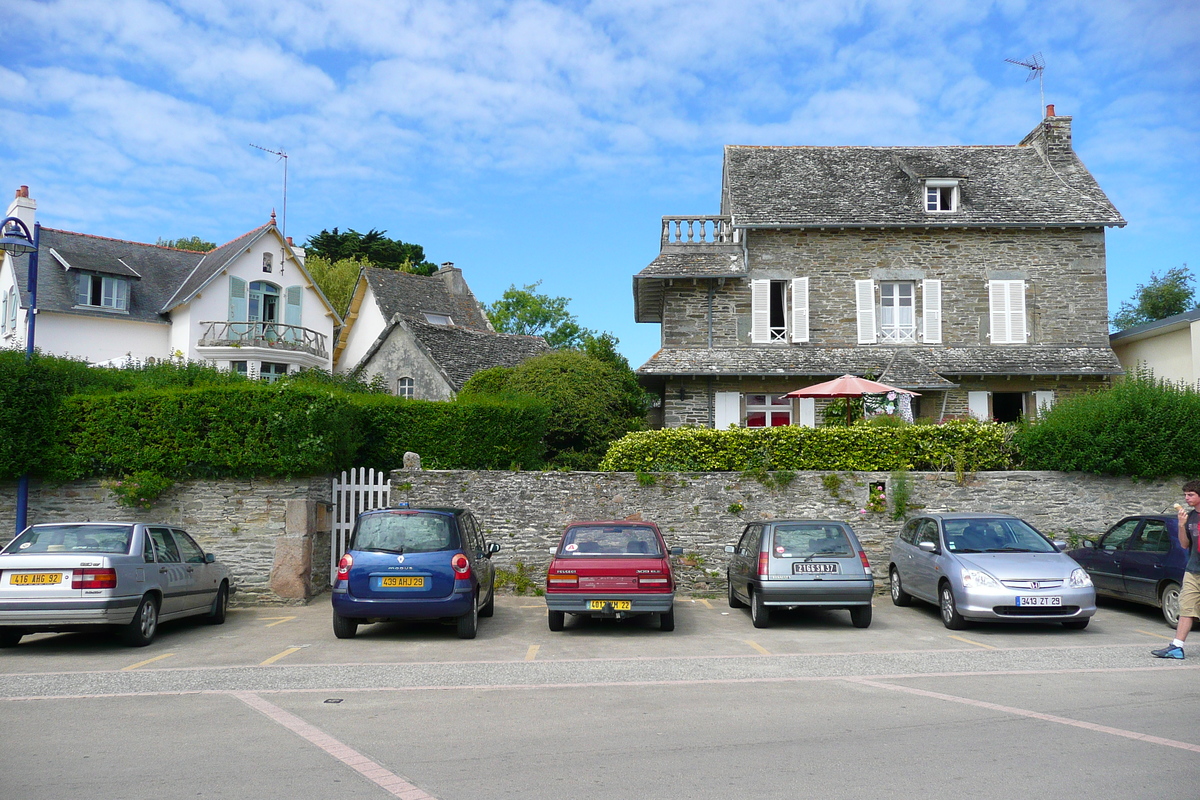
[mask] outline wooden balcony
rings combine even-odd
[[[200,325],[202,331],[197,348],[245,348],[266,349],[277,352],[291,352],[313,356],[323,360],[330,359],[326,335],[304,327],[272,322],[201,321]]]

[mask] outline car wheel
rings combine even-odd
[[[488,599],[484,605],[479,611],[479,617],[491,618],[494,615],[495,599],[494,578],[490,589]]]
[[[674,611],[672,606],[670,610],[659,614],[659,630],[665,632],[673,631],[675,627]]]
[[[548,629],[555,632],[564,630],[565,620],[565,612],[561,611],[550,610],[548,613]]]
[[[958,613],[954,596],[949,583],[943,583],[939,590],[941,618],[946,628],[953,630],[963,630],[966,626],[966,620]]]
[[[1062,624],[1065,629],[1076,630],[1081,630],[1087,628],[1091,618],[1084,618],[1084,619],[1065,621]]]
[[[727,571],[728,597],[728,607],[736,609],[743,608],[747,605],[736,596],[731,578]]]
[[[770,621],[770,612],[762,598],[761,591],[751,590],[750,597],[751,619],[752,623],[755,628],[768,628]]]
[[[912,596],[902,588],[900,577],[897,569],[894,566],[890,571],[890,593],[893,604],[897,606],[910,606],[912,601]]]
[[[212,608],[207,616],[207,620],[210,624],[217,625],[223,624],[226,619],[229,594],[228,583],[222,582],[216,597]]]
[[[1179,610],[1180,588],[1179,584],[1172,582],[1165,585],[1160,594],[1160,600],[1162,612],[1165,620],[1172,628],[1177,627],[1179,620]]]
[[[853,625],[857,628],[869,628],[872,618],[872,606],[863,606],[851,607],[850,612]]]
[[[473,595],[471,599],[470,609],[468,612],[457,618],[457,634],[460,639],[473,639],[477,636],[479,612],[476,599]]]
[[[150,645],[156,633],[158,621],[158,603],[152,595],[146,595],[142,599],[132,621],[121,630],[120,636],[123,642],[129,646],[140,647]]]
[[[8,629],[0,629],[0,648],[10,648],[18,645],[24,634],[20,630]]]
[[[337,639],[351,639],[355,637],[359,623],[356,619],[344,617],[334,612],[333,615],[333,631]]]

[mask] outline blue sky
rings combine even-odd
[[[286,231],[300,243],[323,228],[379,229],[424,247],[430,261],[455,261],[482,302],[494,302],[508,286],[541,282],[541,291],[571,298],[570,308],[586,327],[614,332],[635,368],[658,348],[658,326],[633,323],[631,279],[657,255],[662,215],[718,213],[722,146],[726,144],[903,145],[1014,144],[1041,119],[1038,83],[1004,60],[1043,53],[1046,101],[1073,118],[1075,149],[1130,224],[1108,234],[1109,295],[1113,310],[1155,271],[1200,263],[1200,7],[1190,0],[906,0],[682,2],[647,0],[480,2],[377,0],[176,0],[5,0],[0,66],[0,192],[28,184],[46,226],[138,241],[196,235],[222,243],[282,212],[282,165],[250,143],[289,153]]]

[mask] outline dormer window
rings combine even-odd
[[[958,180],[928,179],[925,182],[925,208],[927,212],[952,212],[958,210]]]
[[[121,277],[84,273],[80,273],[78,277],[76,305],[127,312],[129,304],[129,281]]]
[[[424,316],[427,322],[434,325],[445,326],[450,326],[453,324],[450,315],[428,312],[424,312]]]

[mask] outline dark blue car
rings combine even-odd
[[[332,595],[334,635],[340,640],[354,637],[360,624],[396,620],[456,619],[459,638],[473,639],[476,635],[479,617],[493,616],[495,571],[489,557],[500,549],[498,544],[485,542],[480,528],[472,513],[461,509],[437,508],[416,509],[400,507],[366,512],[358,516],[347,550],[340,560]]]
[[[1128,600],[1161,608],[1166,622],[1173,627],[1177,624],[1179,615],[1179,593],[1188,553],[1178,542],[1178,519],[1173,515],[1138,515],[1124,518],[1110,529],[1094,543],[1087,541],[1083,547],[1067,553],[1089,573],[1098,594]]]

